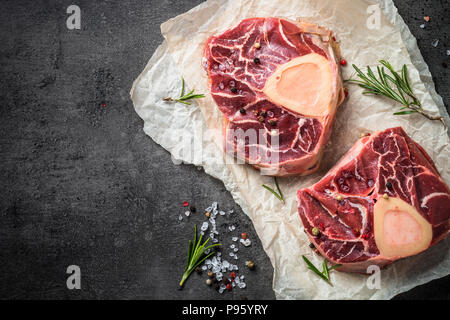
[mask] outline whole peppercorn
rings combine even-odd
[[[247,111],[243,108],[240,108],[239,112],[242,114],[245,114],[246,112]]]
[[[232,86],[230,89],[232,93],[237,93],[237,91],[238,91],[236,87]]]
[[[264,123],[264,117],[263,116],[259,116],[258,119],[258,121],[262,123],[263,121]]]
[[[261,63],[260,62],[260,59],[257,57],[254,58],[254,63],[257,64]]]
[[[247,260],[247,267],[251,270],[253,270],[255,267],[255,263],[253,261],[249,260],[248,262]]]
[[[211,214],[208,210],[205,214],[206,217],[209,218]]]
[[[391,189],[392,187],[392,183],[391,182],[387,182],[386,184],[386,188]]]
[[[342,199],[342,197],[343,196],[340,195],[336,196],[336,200],[339,201],[343,200]]]
[[[247,240],[247,233],[243,232],[242,234],[241,232],[241,238],[245,240],[246,238]]]
[[[195,270],[197,273],[198,274],[202,274],[202,270],[199,266],[195,268]]]
[[[229,281],[227,277],[225,276],[223,276],[222,281],[223,284],[227,284]]]
[[[192,205],[191,205],[189,209],[191,211],[189,212],[195,213],[196,211],[196,207]]]
[[[218,290],[220,289],[220,285],[218,283],[214,283],[214,287],[217,291]]]
[[[226,288],[229,292],[232,288],[232,287],[231,283],[228,283],[226,286]]]
[[[265,110],[262,110],[260,113],[261,116],[265,117],[267,114]]]
[[[211,286],[213,282],[212,281],[211,279],[207,279],[206,282],[207,285],[210,286]]]
[[[269,124],[273,126],[276,125],[276,121],[274,119],[270,119],[268,122]]]
[[[342,59],[340,62],[341,65],[344,66],[348,63],[347,62],[345,59]]]
[[[384,193],[383,196],[383,198],[387,200],[388,198],[389,200],[389,195],[386,193]]]
[[[208,274],[209,277],[212,278],[213,278],[214,275],[212,271],[209,271]]]
[[[310,243],[309,246],[312,250],[313,249],[315,248],[315,245],[312,243]]]
[[[318,236],[320,232],[320,230],[316,227],[315,227],[311,230],[313,231],[311,231],[314,236]]]
[[[261,48],[261,44],[258,42],[257,41],[254,45],[254,46],[256,49],[260,49]]]
[[[231,272],[230,274],[230,278],[233,279],[236,277],[236,273],[235,272]]]

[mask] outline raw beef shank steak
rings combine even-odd
[[[337,108],[344,98],[343,86],[339,66],[339,49],[331,32],[321,27],[304,22],[296,22],[278,18],[253,18],[243,20],[238,26],[219,35],[210,37],[205,45],[204,56],[204,66],[208,74],[210,90],[213,99],[224,116],[224,145],[227,152],[263,171],[267,174],[280,176],[311,173],[318,168],[325,144],[330,135]]]
[[[298,191],[298,209],[305,230],[311,241],[323,256],[332,262],[342,264],[337,270],[365,273],[369,265],[384,266],[396,260],[422,252],[448,235],[450,220],[450,194],[447,186],[440,176],[431,159],[424,149],[410,138],[401,127],[384,130],[359,139],[346,155],[315,185]]]

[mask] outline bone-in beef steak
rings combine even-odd
[[[344,95],[339,66],[339,50],[330,31],[318,26],[302,22],[294,22],[276,18],[254,18],[243,20],[238,26],[219,35],[211,37],[206,44],[204,54],[204,66],[208,74],[211,94],[218,107],[225,117],[224,134],[226,151],[271,175],[309,174],[317,169],[326,142],[329,138],[337,107],[342,102]]]
[[[420,253],[444,238],[449,233],[450,215],[450,193],[428,154],[399,127],[396,127],[359,139],[346,155],[315,185],[298,191],[298,209],[304,228],[310,239],[323,256],[335,263],[344,264],[337,270],[345,271],[366,272],[366,268],[372,264],[384,266],[398,259]]]

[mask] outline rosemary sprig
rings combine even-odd
[[[353,64],[355,70],[359,79],[350,79],[345,81],[356,84],[365,89],[362,94],[373,94],[387,97],[402,104],[404,106],[398,112],[392,113],[395,115],[405,115],[414,113],[418,113],[431,120],[440,120],[446,128],[447,126],[443,117],[439,116],[434,116],[428,113],[423,109],[419,100],[415,95],[409,83],[406,65],[403,65],[400,73],[394,70],[394,69],[390,63],[384,60],[380,60],[381,66],[377,66],[378,79],[377,77],[369,66],[367,66],[367,74],[364,74],[357,66]],[[391,74],[386,74],[385,67],[389,72]]]
[[[206,245],[210,239],[209,237],[202,245],[202,239],[203,235],[201,234],[199,239],[197,236],[197,229],[195,224],[194,229],[194,241],[189,240],[187,262],[186,267],[181,280],[178,286],[182,287],[187,279],[197,266],[198,266],[205,260],[216,253],[214,251],[208,254],[205,253],[205,251],[212,248],[218,246],[222,245],[219,243],[210,245],[206,247]]]
[[[337,264],[330,267],[327,266],[327,261],[325,258],[322,264],[322,272],[317,269],[303,254],[302,256],[303,260],[304,260],[308,267],[308,269],[312,270],[314,272],[320,277],[324,280],[331,285],[330,280],[329,271],[330,271],[339,267],[343,265]]]
[[[274,181],[277,191],[276,191],[270,187],[264,184],[261,186],[268,190],[272,193],[283,203],[285,203],[283,195],[280,188],[279,187],[276,177],[272,177],[274,178]]]
[[[200,94],[194,93],[195,89],[192,89],[189,93],[185,94],[185,81],[183,77],[182,79],[182,86],[180,96],[177,98],[167,97],[163,98],[164,101],[171,102],[178,102],[182,103],[186,105],[191,105],[191,103],[187,100],[202,98],[206,97],[205,96],[204,94]]]

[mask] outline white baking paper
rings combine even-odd
[[[381,272],[381,280],[379,289],[368,286],[368,276],[333,271],[331,277],[332,287],[306,268],[300,256],[305,253],[316,266],[324,259],[312,253],[297,212],[296,191],[317,182],[354,143],[362,132],[369,132],[401,125],[408,134],[429,152],[446,183],[450,183],[449,138],[441,122],[427,120],[419,115],[399,116],[391,115],[400,108],[396,103],[380,97],[363,96],[359,87],[349,86],[350,96],[339,109],[331,140],[327,146],[320,170],[313,175],[278,179],[286,201],[284,205],[260,185],[264,184],[273,185],[273,180],[246,165],[231,163],[220,147],[220,137],[222,116],[208,92],[207,78],[202,66],[202,51],[206,39],[238,24],[241,19],[252,17],[275,16],[296,19],[300,18],[326,27],[334,31],[339,41],[343,57],[349,62],[359,66],[374,65],[381,59],[386,59],[396,67],[407,64],[410,80],[425,109],[435,114],[441,113],[449,121],[441,98],[435,91],[431,75],[421,55],[414,38],[400,16],[391,0],[314,0],[232,0],[226,1],[210,0],[164,23],[161,28],[166,41],[158,48],[142,73],[133,84],[131,95],[136,111],[143,120],[145,133],[171,153],[175,163],[184,162],[203,167],[207,173],[223,181],[235,200],[250,218],[274,269],[273,288],[278,299],[386,299],[419,285],[448,274],[450,269],[449,243],[448,239],[419,255],[396,262]],[[190,106],[164,102],[162,98],[179,94],[181,76],[185,77],[188,87],[207,94],[207,98],[199,99]],[[343,67],[344,80],[352,75],[352,67]],[[371,24],[380,22],[380,29],[368,29],[368,17]],[[378,7],[381,13],[378,21],[376,13]]]

